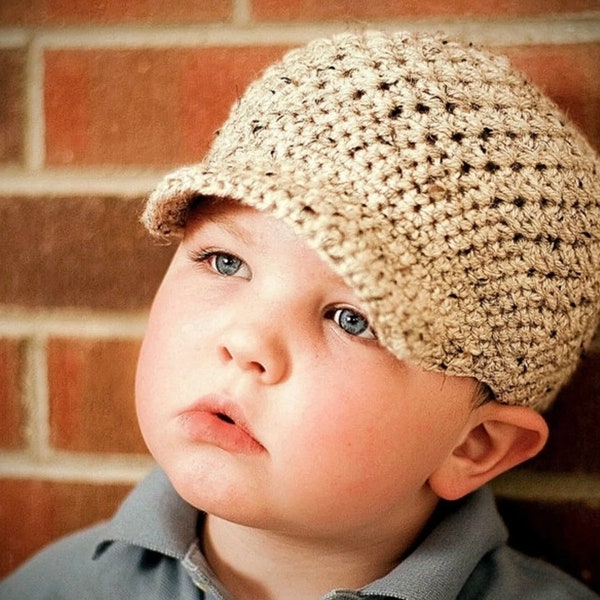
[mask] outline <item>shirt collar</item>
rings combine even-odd
[[[483,488],[462,500],[450,503],[443,503],[436,524],[418,546],[394,569],[384,577],[364,587],[360,596],[379,596],[409,600],[445,600],[456,598],[482,557],[507,541],[507,531],[496,509],[493,495],[489,489]],[[183,561],[197,539],[196,527],[199,511],[184,501],[173,488],[163,471],[157,468],[132,491],[99,538],[94,558],[98,557],[116,540],[156,551]],[[331,592],[326,598],[335,598],[336,594]]]
[[[131,492],[112,519],[102,531],[102,536],[97,543],[94,558],[99,557],[114,541],[120,541],[152,550],[182,560],[196,537],[196,525],[198,517],[198,511],[179,496],[161,469],[156,468]]]
[[[477,565],[484,555],[506,542],[508,536],[507,531],[496,509],[492,492],[487,488],[483,488],[459,501],[442,504],[441,509],[444,515],[417,547],[394,569],[384,577],[368,585],[361,590],[363,594],[411,600],[446,600],[456,598]]]

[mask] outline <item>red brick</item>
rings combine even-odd
[[[2,90],[2,100],[0,104],[0,164],[8,165],[21,163],[23,159],[24,98],[24,89],[25,49],[0,49],[0,90]]]
[[[555,503],[530,500],[519,500],[499,499],[499,508],[507,524],[510,533],[509,544],[528,555],[543,559],[555,565],[579,579],[600,594],[600,502],[574,502]]]
[[[598,151],[600,148],[600,43],[595,43],[571,45],[540,45],[503,49],[509,55],[514,65],[525,73],[560,106],[585,134]]]
[[[6,479],[0,481],[2,500],[0,504],[0,576],[4,576],[45,545],[62,536],[96,522],[110,517],[131,488],[129,485],[96,485],[76,483],[29,480],[16,480]]]
[[[595,10],[599,10],[598,0],[569,0],[561,2],[557,0],[504,0],[499,2],[495,0],[456,0],[452,2],[445,0],[405,0],[401,2],[391,2],[387,0],[341,0],[334,2],[324,2],[320,0],[252,0],[252,15],[255,19],[269,21],[339,19],[384,19],[410,17],[463,16],[516,16],[559,14]]]
[[[196,161],[206,149],[233,102],[264,67],[282,54],[283,47],[216,47],[187,49],[133,50],[62,50],[46,52],[45,106],[46,112],[46,156],[49,165],[132,165],[139,164],[164,166]]]
[[[284,47],[244,47],[144,50],[67,50],[46,52],[46,85],[45,89],[47,161],[49,165],[128,165],[143,164],[169,166],[199,160],[233,102],[263,67],[280,56]],[[515,63],[566,110],[596,146],[600,149],[600,44],[581,44],[506,48]]]
[[[127,340],[109,340],[61,339],[53,338],[48,343],[48,376],[50,415],[50,442],[53,447],[63,450],[87,452],[135,452],[142,453],[146,451],[137,423],[134,405],[134,381],[139,342]]]
[[[11,25],[37,24],[48,25],[99,24],[128,23],[188,23],[226,20],[232,17],[232,0],[176,0],[169,2],[157,2],[153,0],[106,0],[90,2],[85,0],[8,0],[0,4],[0,24]]]
[[[583,362],[568,386],[561,392],[554,405],[546,415],[551,434],[546,447],[539,456],[528,464],[528,468],[544,470],[574,472],[600,473],[600,456],[598,438],[598,400],[600,396],[600,343],[597,342]]]
[[[110,197],[0,197],[0,221],[7,235],[0,235],[0,253],[3,271],[0,277],[0,304],[34,307],[73,307],[112,310],[144,309],[148,307],[174,250],[174,246],[159,245],[152,241],[137,219],[142,207],[142,199],[135,200]]]
[[[22,400],[22,385],[24,354],[23,344],[20,340],[6,339],[0,339],[0,413],[2,417],[0,421],[0,449],[19,449],[25,447],[24,432],[25,418]]]

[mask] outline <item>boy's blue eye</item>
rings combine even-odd
[[[240,277],[250,279],[252,274],[247,264],[241,259],[236,256],[223,251],[213,250],[190,251],[190,257],[192,261],[201,265],[205,265],[213,272],[226,277]]]
[[[361,337],[367,339],[376,339],[375,333],[373,332],[367,319],[359,313],[349,308],[338,308],[333,311],[332,317],[333,321],[343,330],[350,335]]]
[[[243,261],[235,256],[224,253],[215,253],[211,258],[211,266],[220,274],[228,276],[233,276],[240,270],[243,264]]]

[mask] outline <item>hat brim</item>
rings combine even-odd
[[[180,235],[185,227],[190,209],[197,199],[204,197],[230,198],[248,206],[264,211],[287,222],[300,234],[298,225],[307,219],[311,221],[311,229],[319,228],[315,222],[327,217],[327,229],[332,225],[329,220],[336,213],[352,211],[352,203],[339,201],[345,190],[333,185],[317,175],[311,176],[301,172],[275,168],[271,165],[261,165],[229,162],[217,165],[203,163],[179,169],[165,176],[149,197],[141,221],[152,235],[163,238]],[[353,215],[343,214],[347,218]]]

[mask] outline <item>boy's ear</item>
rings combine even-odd
[[[543,417],[532,409],[526,407],[505,405],[494,402],[489,402],[473,410],[459,442],[452,452],[429,478],[428,482],[432,490],[440,497],[447,500],[455,500],[473,491],[514,466],[534,456],[543,448],[548,436],[548,427]]]

